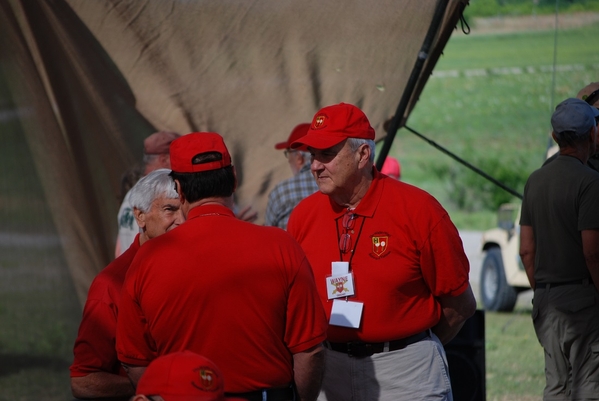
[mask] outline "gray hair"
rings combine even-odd
[[[370,150],[370,157],[369,161],[374,164],[375,156],[375,143],[374,141],[369,139],[355,138],[348,138],[347,141],[350,148],[354,153],[361,145],[366,144],[369,146]]]
[[[168,169],[157,169],[140,179],[131,189],[129,199],[132,207],[134,207],[145,213],[149,212],[152,202],[159,197],[164,196],[168,199],[176,199],[179,197],[174,188],[174,181],[168,174],[172,171]]]

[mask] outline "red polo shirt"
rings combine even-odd
[[[204,205],[193,208],[184,224],[149,242],[140,249],[127,276],[122,295],[117,332],[117,349],[120,360],[130,365],[145,366],[157,356],[177,351],[190,350],[205,356],[214,362],[222,371],[227,392],[243,392],[266,388],[285,386],[293,381],[293,354],[304,351],[322,342],[326,336],[326,318],[317,294],[311,269],[303,251],[290,235],[278,228],[260,226],[238,220],[228,208],[218,205]]]
[[[413,186],[384,176],[374,169],[374,178],[366,194],[353,212],[358,215],[350,234],[354,250],[349,267],[354,274],[355,295],[348,300],[364,302],[360,328],[356,329],[329,325],[328,340],[335,342],[358,340],[369,342],[381,342],[404,338],[435,326],[441,317],[441,308],[437,297],[457,296],[468,288],[469,265],[458,232],[444,209],[431,195]],[[318,192],[299,203],[289,219],[288,231],[300,244],[306,253],[314,272],[317,288],[328,317],[330,317],[332,302],[327,299],[325,277],[331,276],[331,261],[350,260],[350,253],[340,255],[338,236],[345,232],[341,222],[347,209],[336,204],[326,195]]]

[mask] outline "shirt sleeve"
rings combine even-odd
[[[463,248],[463,245],[458,231],[446,213],[431,231],[421,250],[421,266],[423,277],[434,297],[458,296],[466,290],[469,284],[469,262]]]
[[[277,226],[278,220],[277,212],[280,208],[278,204],[278,196],[276,195],[277,187],[275,187],[269,195],[265,215],[265,226]]]
[[[115,338],[117,317],[116,316],[116,306],[96,299],[89,299],[86,303],[84,308],[83,315],[78,334],[74,347],[74,361],[70,369],[70,373],[71,377],[81,377],[94,372],[106,372],[118,374],[120,365],[118,361],[115,346]]]
[[[285,341],[290,351],[295,354],[306,350],[322,342],[326,339],[326,333],[328,325],[322,303],[318,295],[312,270],[307,259],[300,249],[301,254],[299,267],[290,284],[287,311]]]
[[[121,297],[117,322],[116,348],[119,360],[124,363],[136,366],[147,366],[151,361],[157,357],[156,346],[149,330],[148,323],[135,296],[135,285],[136,275],[131,275],[126,278]]]

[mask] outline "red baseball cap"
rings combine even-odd
[[[153,134],[147,137],[144,141],[144,154],[153,155],[168,154],[170,145],[173,141],[181,136],[180,134],[174,132],[166,131],[160,131]]]
[[[317,149],[326,149],[336,145],[344,140],[348,138],[375,139],[375,132],[366,116],[360,109],[353,105],[345,103],[339,104],[325,107],[316,113],[306,135],[295,141],[291,144],[291,148],[296,149],[310,147]]]
[[[214,170],[230,166],[231,164],[231,157],[225,144],[223,139],[219,134],[210,132],[195,132],[183,136],[172,142],[170,146],[170,156],[171,168],[174,172],[181,173],[193,173]],[[209,152],[216,152],[222,155],[222,159],[203,163],[193,163],[193,160],[197,155]]]
[[[185,351],[162,355],[150,363],[137,384],[136,394],[149,396],[154,395],[159,395],[166,401],[225,401],[224,390],[224,384],[222,373],[214,363],[208,359],[191,351]]]
[[[300,138],[306,135],[310,126],[310,123],[303,123],[296,126],[292,131],[287,140],[288,141],[278,143],[275,145],[275,149],[286,149],[290,148],[291,143],[295,142]]]

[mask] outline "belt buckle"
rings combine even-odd
[[[375,353],[371,344],[367,343],[358,342],[354,341],[355,342],[347,342],[347,352],[348,356],[353,357],[359,358],[371,356]]]

